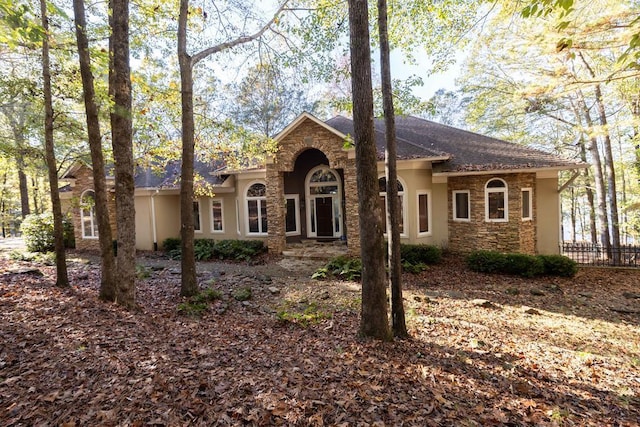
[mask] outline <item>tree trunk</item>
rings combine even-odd
[[[587,149],[591,155],[591,159],[593,164],[594,178],[597,202],[596,207],[596,214],[600,223],[600,241],[607,253],[610,251],[611,243],[609,231],[609,223],[606,205],[606,188],[604,184],[603,172],[601,159],[598,147],[597,138],[589,134],[589,143]],[[586,104],[583,94],[579,91],[578,103],[588,131],[593,128],[593,123],[590,112]]]
[[[359,332],[363,336],[386,340],[391,338],[388,319],[384,261],[384,244],[380,209],[378,201],[379,195],[377,173],[377,159],[373,118],[373,100],[371,74],[371,60],[368,19],[368,0],[349,0],[350,48],[351,60],[354,131],[357,183],[359,202],[358,211],[359,215],[362,267],[362,312]]]
[[[80,69],[83,87],[84,101],[87,121],[88,139],[91,155],[95,197],[95,208],[98,225],[99,240],[102,264],[101,277],[100,298],[109,301],[116,301],[115,268],[115,260],[113,252],[112,233],[109,218],[106,181],[106,175],[103,156],[101,135],[99,121],[98,106],[95,99],[95,92],[91,67],[88,40],[85,30],[86,22],[84,0],[73,0]]]
[[[21,215],[23,219],[31,213],[29,203],[29,197],[27,177],[24,171],[25,169],[25,164],[23,150],[24,138],[22,134],[17,141],[18,145],[16,153],[16,162],[18,173],[19,183],[19,187],[21,206]]]
[[[397,157],[395,115],[391,75],[390,54],[387,26],[387,0],[378,0],[378,18],[380,45],[383,109],[385,118],[386,144],[385,163],[387,187],[386,192],[386,199],[388,214],[387,218],[389,271],[389,283],[391,291],[391,310],[392,328],[394,336],[404,338],[409,336],[406,326],[402,292],[402,271],[400,247],[400,220],[402,213],[399,207],[397,177]]]
[[[198,287],[196,273],[194,246],[193,177],[194,168],[195,130],[193,104],[193,65],[192,60],[187,51],[187,29],[189,0],[181,0],[178,27],[178,53],[181,81],[182,129],[182,163],[180,188],[181,208],[181,296],[192,296],[198,293]]]
[[[5,238],[7,237],[6,222],[6,191],[7,173],[5,170],[2,176],[3,176],[2,182],[2,186],[0,192],[0,219],[2,227],[2,237]]]
[[[135,307],[135,286],[136,270],[134,180],[134,169],[132,135],[131,107],[132,103],[129,57],[129,0],[110,0],[110,21],[111,27],[110,48],[109,91],[114,103],[113,109],[110,115],[112,136],[112,144],[115,163],[115,183],[117,238],[116,274],[118,278],[117,299],[118,304],[130,309]]]
[[[63,218],[58,186],[57,166],[55,157],[54,146],[53,123],[53,113],[51,83],[50,64],[48,35],[49,30],[47,13],[46,0],[40,0],[42,26],[44,30],[42,53],[43,87],[45,114],[45,127],[44,131],[45,141],[45,156],[47,165],[54,222],[54,242],[56,262],[56,286],[61,287],[68,287],[69,284],[65,252]]]
[[[609,216],[611,220],[611,243],[613,247],[613,258],[615,266],[620,264],[620,229],[617,197],[617,187],[615,173],[615,168],[607,117],[600,85],[599,83],[594,89],[600,124],[604,132],[604,145],[603,149],[605,164],[605,171],[607,183],[609,199]]]
[[[32,176],[31,179],[32,194],[33,200],[33,208],[34,206],[33,213],[37,215],[41,213],[39,199],[38,184],[37,177]],[[45,108],[46,110],[46,105]]]
[[[592,180],[588,168],[583,169],[583,174],[585,178],[585,189],[587,197],[589,212],[590,235],[592,243],[597,243],[597,236],[596,213],[594,195],[590,185]],[[585,141],[583,135],[580,138],[580,157],[581,161],[587,163],[587,159]],[[578,118],[580,117],[578,114]]]

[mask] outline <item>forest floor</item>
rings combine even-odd
[[[638,426],[640,422],[640,270],[582,268],[576,277],[529,279],[469,272],[459,258],[449,258],[419,275],[404,274],[406,317],[411,339],[386,343],[357,339],[361,285],[353,282],[320,281],[309,279],[315,265],[294,265],[267,258],[268,264],[198,263],[199,281],[222,292],[222,299],[212,302],[200,318],[179,313],[179,263],[156,257],[142,257],[137,292],[138,311],[128,312],[98,299],[99,264],[73,253],[69,259],[71,289],[59,290],[54,285],[54,267],[7,260],[0,253],[0,426],[58,425],[63,426],[299,425],[388,426]],[[249,301],[238,301],[233,297],[243,288],[252,288]]]

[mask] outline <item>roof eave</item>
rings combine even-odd
[[[591,166],[588,164],[573,164],[575,165],[555,166],[546,167],[524,168],[498,169],[493,169],[478,171],[461,171],[439,172],[433,172],[433,176],[450,177],[476,175],[491,175],[507,173],[531,173],[555,171],[559,171],[580,169],[584,169]]]

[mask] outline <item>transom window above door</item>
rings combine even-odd
[[[319,169],[312,174],[309,180],[309,191],[311,195],[318,194],[338,194],[339,189],[338,184],[339,183],[338,178],[334,172],[328,169]]]

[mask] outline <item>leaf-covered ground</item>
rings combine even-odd
[[[292,272],[277,264],[259,266],[207,263],[199,265],[201,283],[223,291],[223,300],[213,302],[200,319],[179,314],[177,308],[180,303],[178,265],[172,261],[144,258],[137,294],[140,310],[132,313],[97,299],[99,266],[77,259],[70,262],[72,290],[57,290],[53,285],[53,267],[36,266],[43,275],[25,270],[31,265],[0,259],[0,426],[54,425],[71,426],[288,425],[544,426],[635,426],[640,424],[640,272],[628,270],[582,269],[574,279],[547,278],[534,280],[484,275],[468,271],[458,259],[451,259],[419,275],[405,275],[405,301],[411,340],[384,343],[357,340],[359,284],[310,280],[308,266]],[[232,298],[238,288],[252,289],[252,299],[242,302]]]

